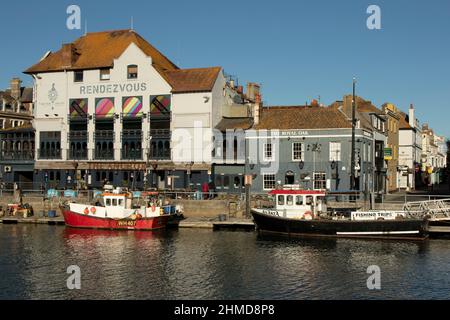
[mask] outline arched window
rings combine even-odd
[[[127,78],[130,79],[137,79],[138,77],[138,66],[136,65],[128,65],[127,70]]]

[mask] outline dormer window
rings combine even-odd
[[[130,65],[127,67],[127,71],[128,79],[137,79],[138,77],[138,66],[136,65]]]
[[[106,69],[100,69],[100,80],[104,81],[106,80],[110,80],[110,69],[108,68]]]
[[[83,82],[84,74],[84,72],[82,71],[75,71],[74,74],[74,82]]]

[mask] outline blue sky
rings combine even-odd
[[[58,51],[62,43],[70,42],[83,34],[83,30],[67,30],[66,25],[66,8],[71,4],[79,5],[82,11],[83,29],[86,19],[89,32],[129,28],[132,15],[134,19],[134,29],[182,68],[214,66],[222,66],[228,74],[237,76],[241,85],[248,81],[261,82],[264,102],[269,105],[289,105],[302,104],[320,96],[322,103],[329,104],[350,92],[353,75],[358,78],[357,94],[379,105],[390,101],[406,112],[410,103],[414,103],[420,122],[429,124],[437,133],[450,138],[450,49],[450,0],[415,1],[399,0],[384,1],[370,0],[310,0],[246,1],[224,0],[106,1],[23,1],[2,2],[2,18],[0,22],[3,38],[0,54],[0,88],[6,88],[12,76],[21,76],[29,85],[32,81],[21,72],[36,62],[48,50]],[[369,30],[366,26],[368,5],[380,5],[382,16],[382,30]]]

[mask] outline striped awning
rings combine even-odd
[[[127,98],[123,98],[123,103],[122,107],[124,117],[129,117],[133,118],[142,116],[142,97],[125,97]]]
[[[102,98],[100,99],[96,99],[96,118],[112,118],[114,115],[114,99],[112,98]]]
[[[70,102],[70,117],[73,118],[81,117],[83,118],[87,117],[88,111],[88,99],[71,99]]]

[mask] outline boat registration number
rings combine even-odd
[[[279,218],[280,214],[277,212],[279,211],[273,210],[263,210],[263,213],[269,215],[278,216]]]
[[[132,221],[125,220],[121,221],[118,221],[118,226],[121,227],[132,227],[136,226],[136,221]]]

